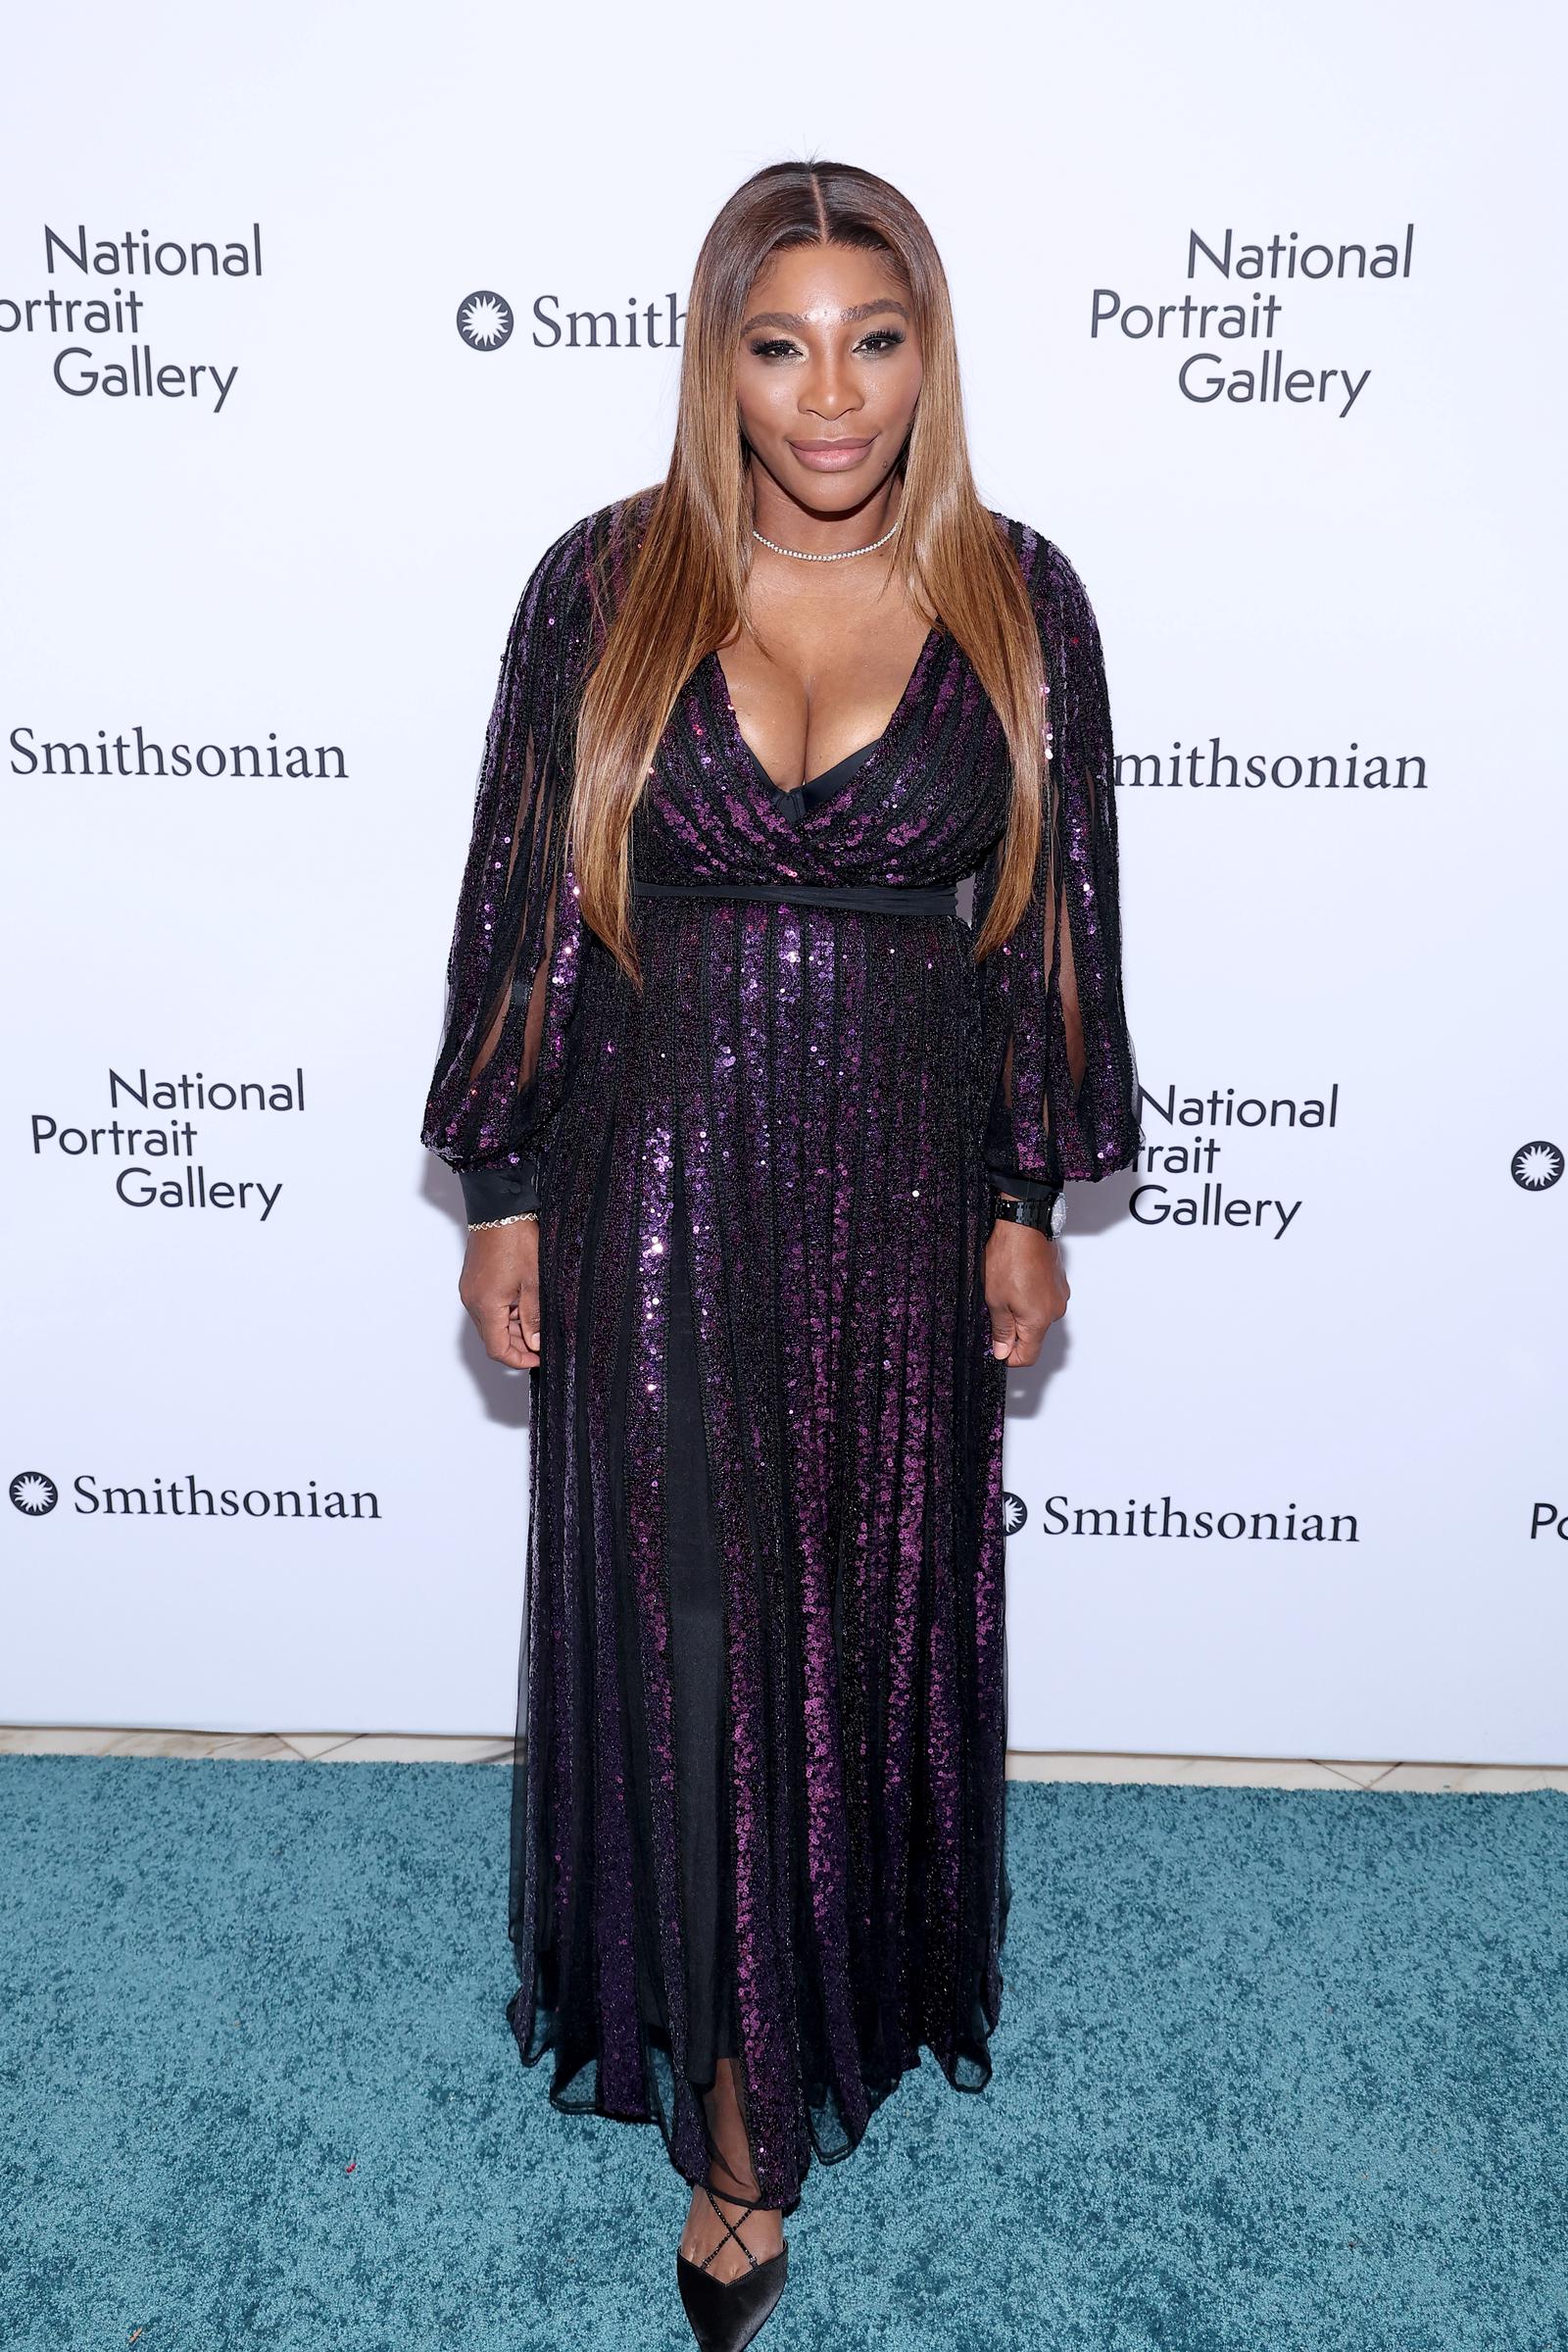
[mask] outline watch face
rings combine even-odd
[[[1058,1194],[1052,1205],[1049,1223],[1049,1232],[1054,1238],[1062,1231],[1065,1221],[1065,1195]]]

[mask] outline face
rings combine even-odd
[[[836,514],[853,511],[883,484],[899,458],[913,417],[922,378],[921,354],[907,294],[887,256],[831,244],[784,249],[760,274],[747,300],[737,358],[736,382],[740,423],[755,460],[789,498],[817,514]]]

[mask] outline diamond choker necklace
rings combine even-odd
[[[754,528],[752,536],[773,552],[802,561],[827,562],[848,560],[875,551],[888,543],[897,532],[900,523],[897,519],[891,529],[876,541],[862,547],[844,551],[816,552],[795,550],[780,545]]]

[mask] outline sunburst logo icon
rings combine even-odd
[[[54,1481],[42,1472],[22,1472],[13,1477],[9,1486],[10,1498],[14,1506],[25,1516],[43,1516],[54,1509],[59,1499],[59,1491]]]
[[[1027,1520],[1027,1507],[1020,1496],[1008,1491],[1003,1491],[1003,1504],[1004,1532],[1008,1537],[1020,1530]]]
[[[1552,1142],[1537,1140],[1520,1147],[1510,1161],[1511,1173],[1516,1184],[1529,1191],[1543,1191],[1555,1185],[1563,1175],[1565,1163],[1564,1152]]]
[[[457,327],[466,344],[474,351],[487,352],[498,350],[511,338],[514,323],[514,316],[511,305],[494,291],[478,290],[464,299],[457,312]]]

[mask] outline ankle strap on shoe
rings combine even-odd
[[[718,2209],[718,2199],[739,2205],[745,2213],[767,2209],[760,2199],[753,2200],[731,2195],[727,2192],[715,2191],[706,2180],[702,2186],[727,2234],[733,2237],[754,2270],[760,2267],[758,2258],[740,2235],[737,2226],[731,2223]],[[722,2246],[721,2238],[698,2267],[706,2271]]]

